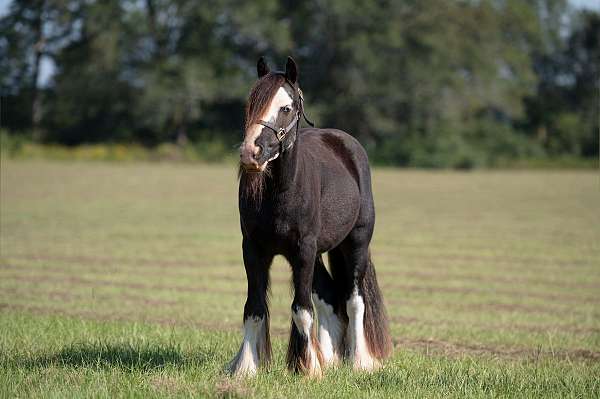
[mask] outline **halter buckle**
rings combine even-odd
[[[285,136],[286,133],[284,128],[280,128],[277,132],[276,134],[277,140],[281,142]]]

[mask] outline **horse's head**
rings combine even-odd
[[[244,141],[240,149],[240,155],[241,163],[245,170],[251,172],[261,172],[266,169],[268,162],[272,161],[292,147],[296,139],[296,131],[302,112],[302,99],[300,90],[297,82],[298,72],[296,64],[292,58],[288,57],[285,72],[271,72],[262,56],[257,63],[258,80],[251,90],[246,107],[245,134]]]

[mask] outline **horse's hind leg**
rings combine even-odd
[[[242,246],[244,261],[248,284],[247,299],[244,308],[244,336],[240,349],[229,365],[229,372],[234,376],[254,375],[261,364],[269,364],[271,357],[271,348],[269,332],[268,292],[269,284],[269,268],[272,260],[272,256],[265,255],[248,241],[244,238]]]
[[[371,261],[368,246],[370,235],[357,228],[346,238],[341,247],[346,263],[346,310],[348,317],[348,325],[346,339],[346,348],[348,359],[355,369],[372,370],[378,367],[383,359],[389,355],[392,349],[387,317],[380,290],[377,281],[374,267]]]
[[[316,257],[313,279],[313,289],[312,296],[318,315],[318,336],[319,344],[323,358],[323,362],[325,366],[337,364],[341,357],[343,346],[344,325],[339,316],[339,303],[338,296],[334,282],[324,265],[321,256]]]
[[[315,331],[314,313],[311,299],[311,295],[316,251],[316,241],[305,240],[301,244],[297,255],[289,259],[292,267],[294,291],[294,297],[292,305],[292,317],[291,330],[287,356],[287,365],[289,370],[302,373],[311,376],[319,376],[323,373],[321,369],[322,357]]]

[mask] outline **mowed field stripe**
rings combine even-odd
[[[115,281],[109,280],[100,280],[96,278],[87,278],[56,273],[54,274],[26,275],[16,274],[6,274],[1,277],[6,281],[10,280],[29,283],[43,283],[47,282],[64,283],[77,286],[98,287],[109,287],[126,288],[131,290],[152,291],[156,290],[173,291],[196,293],[209,292],[213,293],[232,294],[239,293],[239,289],[219,288],[214,288],[214,282],[205,286],[172,285],[166,284]]]
[[[575,307],[559,302],[555,304],[534,304],[530,306],[520,303],[520,297],[517,303],[507,303],[474,296],[470,300],[474,303],[468,303],[463,295],[455,301],[440,297],[439,303],[416,299],[407,292],[403,292],[405,298],[398,298],[396,290],[394,295],[386,295],[386,302],[392,315],[399,317],[398,313],[414,315],[417,309],[424,313],[426,312],[436,314],[459,310],[461,323],[455,325],[473,325],[473,319],[480,315],[495,315],[506,314],[502,318],[506,323],[498,325],[494,324],[494,328],[505,328],[509,326],[516,329],[535,332],[560,330],[574,332],[579,334],[596,333],[597,329],[588,323],[596,319],[593,308]],[[244,300],[246,287],[243,280],[238,281],[239,287],[231,287],[228,281],[214,280],[201,286],[197,286],[165,284],[161,285],[135,282],[136,281],[108,281],[88,276],[74,276],[68,270],[67,273],[42,276],[38,273],[34,274],[19,274],[12,276],[6,276],[4,286],[10,286],[10,279],[22,282],[26,285],[35,284],[36,288],[42,285],[62,285],[67,284],[73,287],[80,287],[118,289],[125,289],[129,292],[147,293],[155,302],[157,296],[187,295],[181,299],[183,303],[203,305],[200,301],[207,301],[213,294],[226,295],[232,299],[227,303],[234,304]],[[528,314],[537,316],[541,314],[549,316],[540,318],[534,323],[522,323],[519,319]],[[571,320],[569,324],[563,323],[556,324],[558,314],[568,315]],[[280,292],[275,298],[281,307],[288,297]],[[489,329],[489,323],[477,323],[484,329]],[[508,301],[515,301],[515,298],[507,297]],[[421,324],[427,324],[420,318]],[[488,297],[496,298],[495,294]],[[452,295],[457,293],[452,290]],[[442,324],[448,324],[447,320]]]
[[[600,273],[593,262],[577,260],[558,262],[552,259],[540,258],[513,258],[501,256],[478,256],[449,254],[433,255],[427,254],[424,248],[423,254],[409,256],[412,270],[418,266],[419,271],[411,270],[404,270],[405,266],[402,258],[408,258],[405,254],[400,256],[398,263],[392,267],[386,262],[381,262],[377,268],[379,272],[404,274],[409,273],[427,273],[429,278],[438,275],[442,278],[450,277],[459,278],[469,278],[487,282],[498,282],[542,285],[546,285],[558,288],[581,288],[600,289]],[[84,266],[89,264],[121,267],[125,265],[166,270],[173,268],[183,270],[196,271],[202,273],[211,268],[238,268],[243,274],[243,265],[241,259],[230,262],[207,262],[203,261],[135,258],[119,258],[87,256],[42,255],[20,254],[13,254],[3,256],[7,261],[11,259],[70,263]],[[542,266],[544,275],[554,272],[563,279],[571,277],[563,275],[565,266],[584,267],[591,267],[595,273],[588,273],[587,281],[574,282],[545,278],[535,271],[535,264]],[[458,261],[461,269],[467,268],[480,270],[486,274],[479,273],[449,272],[443,269],[444,264],[447,268],[449,263],[456,264]],[[522,272],[531,272],[535,276],[525,277],[512,275],[508,278],[505,273],[506,269]],[[556,270],[547,269],[547,264],[554,264],[559,266]],[[515,263],[528,266],[525,269],[521,266],[509,267]],[[490,265],[482,269],[481,264]],[[198,255],[199,260],[205,257]],[[597,281],[588,281],[595,278]]]
[[[108,294],[93,292],[87,294],[75,293],[71,291],[54,289],[43,291],[36,289],[30,289],[26,286],[22,288],[4,288],[2,293],[7,294],[17,300],[29,302],[33,301],[37,302],[46,299],[60,299],[65,305],[68,301],[82,306],[96,304],[100,301],[108,303],[132,303],[137,306],[150,307],[178,307],[196,310],[204,301],[198,302],[190,299],[170,300],[149,297],[151,293],[147,295],[132,294],[128,291]],[[511,322],[505,323],[460,322],[453,319],[446,319],[438,318],[434,320],[418,317],[410,317],[391,315],[390,321],[401,325],[410,324],[422,325],[431,327],[446,326],[457,328],[467,324],[472,328],[483,331],[494,332],[504,330],[511,331],[515,330],[540,333],[555,332],[559,331],[567,333],[587,335],[600,333],[600,328],[570,324],[528,324]],[[271,312],[273,317],[288,318],[289,314],[277,309]],[[204,294],[223,293],[214,289],[207,289],[193,292],[201,292]],[[473,311],[464,304],[457,305],[465,311]],[[392,305],[397,301],[389,300],[387,305]],[[5,301],[13,303],[10,299],[5,297]],[[29,278],[25,278],[20,281],[28,282]]]
[[[463,295],[468,294],[487,294],[502,295],[508,297],[519,297],[561,303],[568,302],[588,304],[600,304],[600,296],[566,293],[538,292],[524,286],[522,290],[500,288],[492,286],[464,286],[432,285],[431,280],[437,281],[433,277],[429,279],[428,274],[416,273],[414,274],[424,281],[422,284],[410,284],[387,279],[385,273],[380,274],[379,278],[382,289],[399,290],[410,292],[457,294]],[[58,275],[71,283],[89,284],[108,285],[112,282],[116,286],[121,286],[136,289],[148,289],[197,291],[214,286],[214,280],[208,281],[206,280],[213,279],[239,283],[241,287],[245,285],[245,277],[226,274],[220,275],[202,276],[193,283],[204,282],[209,285],[194,286],[177,284],[150,284],[138,282],[127,282],[98,279],[84,279],[72,275],[73,269],[68,267],[54,267],[23,265],[18,266],[4,263],[0,267],[0,271],[12,271],[20,274],[8,275],[4,278],[18,278],[22,272],[29,272],[27,276],[42,282],[46,276],[49,280]],[[183,273],[165,271],[156,274],[155,277],[166,277],[172,272],[179,278],[189,280],[190,275]],[[108,270],[104,269],[84,268],[83,271],[90,274],[98,274],[105,275]],[[271,281],[278,283],[287,283],[290,279],[279,279],[275,278]],[[32,277],[32,273],[43,272]],[[439,283],[449,283],[443,279]],[[152,273],[144,273],[146,277]]]
[[[219,263],[211,263],[210,266],[202,263],[171,261],[167,260],[151,261],[140,259],[81,258],[77,257],[50,257],[42,258],[16,257],[6,257],[1,263],[8,268],[12,267],[8,259],[17,259],[17,261],[25,259],[51,263],[55,262],[66,263],[76,270],[83,269],[87,272],[107,273],[107,271],[124,273],[141,271],[151,276],[183,278],[197,277],[204,278],[225,278],[233,280],[239,279],[245,281],[245,273],[241,265],[237,265],[237,273],[233,274],[233,270],[221,271],[225,269],[230,269],[231,265]],[[451,272],[437,268],[418,267],[422,270],[392,270],[383,268],[378,271],[382,285],[386,285],[386,280],[390,278],[403,278],[429,282],[433,281],[446,283],[450,281],[481,283],[490,283],[495,285],[522,286],[527,285],[528,292],[532,292],[530,287],[543,288],[554,288],[571,292],[575,290],[589,290],[593,292],[600,292],[600,282],[570,282],[544,278],[540,276],[529,277],[509,276],[498,273]],[[282,275],[280,271],[272,274],[272,282],[283,282],[276,274]],[[27,263],[24,267],[33,267]],[[596,299],[600,302],[600,295]]]
[[[569,360],[582,359],[594,361],[600,360],[600,351],[596,351],[584,349],[562,350],[549,351],[537,349],[525,348],[504,348],[495,346],[477,345],[451,342],[447,341],[430,339],[401,339],[393,339],[395,347],[400,349],[409,347],[413,349],[420,348],[422,352],[434,354],[438,353],[447,356],[462,356],[466,354],[472,356],[476,356],[484,354],[503,358],[518,359],[527,358],[533,360],[538,360],[542,358],[549,357],[557,359]]]
[[[572,316],[587,319],[590,315],[590,311],[574,308],[570,305],[558,306],[544,303],[540,304],[509,303],[503,302],[477,299],[474,303],[449,301],[445,299],[438,301],[425,300],[421,298],[417,299],[409,295],[400,298],[391,294],[385,296],[384,300],[387,305],[402,309],[409,306],[423,308],[443,307],[447,309],[459,310],[465,312],[480,312],[487,313],[492,312],[517,313],[522,314],[555,316],[563,312],[567,312]],[[47,283],[51,284],[69,282],[77,288],[87,287],[128,288],[129,292],[134,290],[156,294],[154,290],[148,290],[138,284],[118,282],[114,283],[102,281],[95,285],[95,280],[84,280],[80,277],[74,279],[70,276],[51,277],[47,278],[28,274],[30,275],[7,275],[5,281],[12,280],[27,283],[36,283],[34,290],[41,295],[58,296],[74,295],[73,290],[60,292],[55,290],[45,291],[40,291],[40,287]],[[154,298],[157,304],[174,303],[187,303],[194,302],[193,298],[188,295],[182,299],[182,293],[189,294],[223,294],[231,296],[232,300],[237,297],[246,295],[246,287],[227,289],[215,287],[215,283],[201,288],[178,290],[180,298],[176,301],[160,302]],[[4,293],[17,293],[24,294],[28,291],[16,289],[12,287],[3,287]],[[105,295],[105,299],[110,299],[111,295],[118,295],[114,293],[109,295]],[[26,285],[27,290],[30,290],[30,285]],[[169,292],[170,297],[174,294]]]
[[[392,247],[385,247],[379,250],[377,253],[398,259],[399,263],[407,259],[416,259],[442,263],[447,262],[463,262],[466,264],[476,263],[477,264],[493,264],[493,265],[507,271],[523,271],[523,265],[528,269],[536,271],[542,270],[545,272],[562,271],[566,268],[589,268],[596,271],[596,276],[600,275],[597,271],[593,260],[573,259],[559,259],[544,257],[493,255],[476,255],[463,253],[445,252],[432,253],[431,247],[424,246],[417,246],[395,245]],[[421,252],[416,253],[400,250],[407,248],[421,249]],[[593,252],[588,254],[591,259],[595,256],[600,256],[600,253]],[[490,248],[478,248],[478,250],[484,251]]]

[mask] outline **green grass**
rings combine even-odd
[[[392,323],[395,352],[382,371],[371,374],[358,374],[345,367],[327,371],[323,379],[314,381],[285,372],[284,355],[290,315],[289,267],[279,257],[273,266],[272,321],[275,359],[271,369],[250,380],[231,380],[221,371],[239,345],[245,289],[237,211],[235,167],[199,164],[57,162],[2,160],[0,180],[0,397],[126,397],[179,396],[212,397],[531,397],[600,397],[600,183],[597,171],[494,171],[463,173],[375,169],[374,176],[377,221],[372,253]]]

